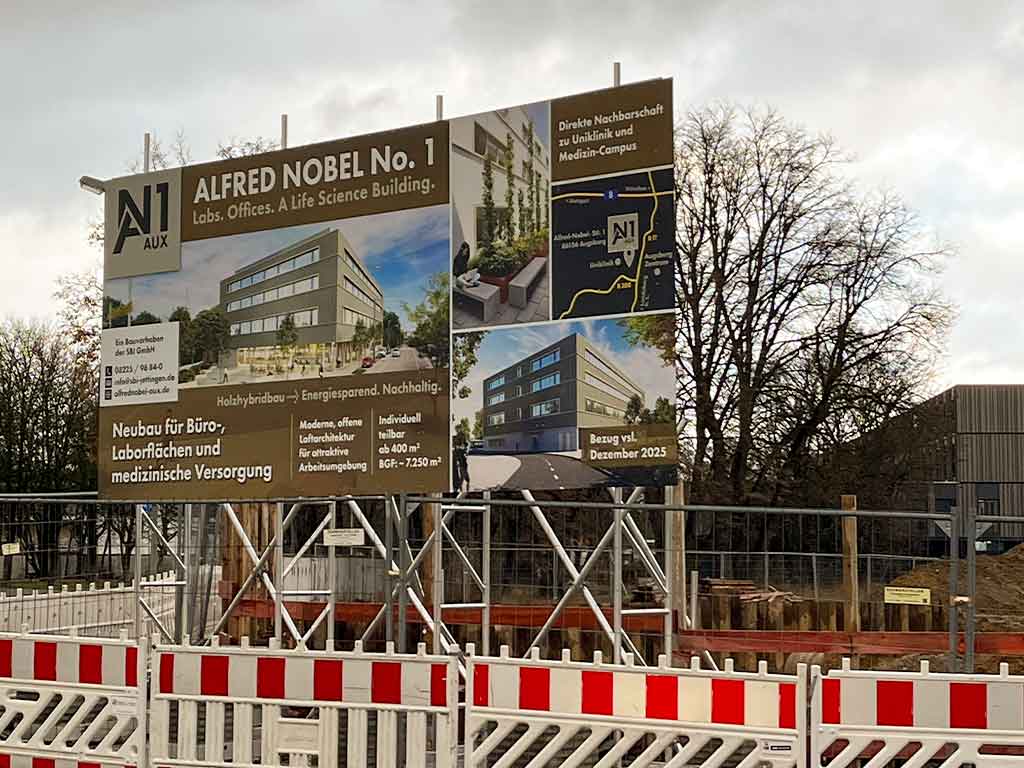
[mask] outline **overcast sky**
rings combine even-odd
[[[147,129],[168,140],[184,128],[196,161],[212,159],[218,140],[258,134],[277,137],[280,112],[289,113],[291,145],[431,120],[436,92],[445,94],[446,116],[457,116],[610,85],[612,60],[622,61],[624,81],[672,75],[677,114],[716,99],[773,107],[813,131],[831,132],[858,160],[853,172],[866,187],[887,187],[903,195],[937,236],[955,244],[959,254],[943,279],[961,309],[941,383],[1024,381],[1022,294],[1024,267],[1024,4],[1017,2],[689,2],[516,1],[511,3],[435,0],[431,3],[214,1],[151,4],[125,0],[47,3],[0,0],[0,173],[0,314],[52,316],[54,278],[99,262],[85,240],[86,221],[99,215],[99,199],[77,189],[79,175],[119,176],[140,152]]]

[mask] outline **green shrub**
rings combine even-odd
[[[505,277],[515,274],[524,267],[529,258],[528,254],[517,249],[515,245],[511,246],[505,243],[495,243],[486,251],[482,254],[477,267],[482,274],[497,277]]]

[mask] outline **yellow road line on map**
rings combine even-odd
[[[598,192],[572,192],[570,193],[565,193],[551,197],[551,202],[562,199],[573,197],[598,197],[596,198],[604,197],[604,193]]]
[[[634,311],[638,300],[639,278],[645,254],[647,242],[649,237],[654,231],[654,220],[658,209],[659,201],[657,195],[654,196],[654,205],[649,222],[649,227],[643,238],[636,274],[637,278],[634,284],[634,298],[630,311]],[[648,171],[649,182],[652,190],[655,188],[652,173]]]

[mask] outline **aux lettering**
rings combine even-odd
[[[144,250],[152,250],[167,247],[167,235],[159,233],[167,233],[169,226],[169,182],[162,182],[155,185],[159,203],[159,228],[157,233],[152,232],[152,193],[153,185],[144,185],[143,190],[143,198],[141,211],[129,191],[121,188],[118,193],[118,232],[113,251],[114,254],[120,254],[127,237],[145,236]]]

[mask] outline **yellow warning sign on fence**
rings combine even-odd
[[[884,593],[884,603],[891,604],[931,605],[931,590],[927,588],[899,587],[890,587],[886,586]]]

